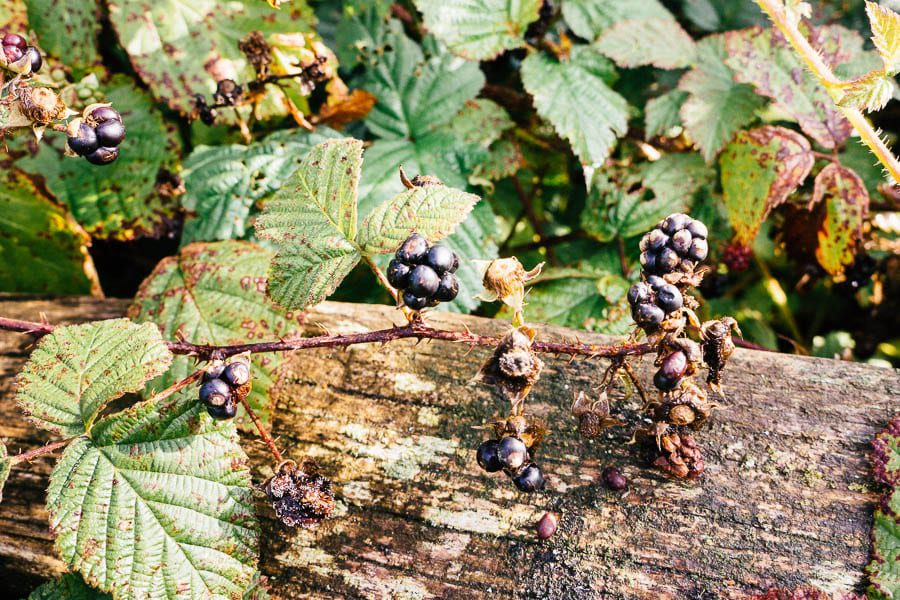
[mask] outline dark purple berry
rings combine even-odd
[[[458,265],[458,258],[455,254],[449,247],[441,245],[435,245],[430,248],[427,253],[425,259],[425,264],[431,267],[436,272],[441,275],[447,272],[453,272]]]
[[[202,379],[204,383],[212,380],[220,378],[222,373],[224,369],[224,365],[220,364],[215,365],[210,365],[204,372]]]
[[[78,131],[76,136],[68,137],[67,142],[70,149],[77,154],[82,156],[94,152],[98,147],[98,142],[95,130],[87,124],[82,122],[79,126]]]
[[[24,55],[25,51],[15,46],[3,46],[3,51],[6,59],[8,63],[13,63],[21,59]]]
[[[656,304],[667,314],[671,313],[679,309],[683,306],[683,298],[681,293],[675,285],[667,284],[658,289],[656,293]]]
[[[199,399],[208,406],[221,406],[225,404],[227,400],[232,397],[232,391],[226,382],[220,379],[213,379],[201,385],[199,393]]]
[[[84,157],[91,163],[97,165],[104,165],[109,164],[116,160],[119,152],[117,147],[107,147],[101,146]]]
[[[424,260],[425,256],[428,251],[429,247],[427,240],[420,235],[414,233],[407,238],[396,252],[396,258],[407,264],[418,264]]]
[[[120,113],[114,109],[108,106],[101,106],[92,110],[89,116],[92,120],[98,124],[104,123],[108,121],[116,121],[123,122]]]
[[[407,290],[414,295],[421,297],[430,297],[437,291],[440,284],[440,278],[436,272],[430,267],[426,265],[418,265],[412,271],[409,276]]]
[[[242,361],[236,361],[227,365],[222,372],[222,379],[232,387],[239,387],[244,385],[250,381],[250,372],[249,365]]]
[[[124,140],[126,133],[125,128],[121,121],[115,120],[108,120],[96,126],[96,131],[98,142],[101,146],[112,147],[116,147]]]
[[[411,269],[408,265],[395,258],[390,261],[387,270],[387,278],[389,283],[394,287],[398,289],[403,289],[407,288],[409,276]]]
[[[632,313],[634,320],[640,325],[646,327],[656,327],[660,325],[666,317],[663,310],[654,304],[644,303],[636,306]]]
[[[655,387],[662,391],[670,391],[676,388],[681,381],[681,378],[675,378],[667,377],[661,369],[654,374],[653,381]]]
[[[27,47],[27,42],[25,38],[20,35],[13,33],[6,33],[0,42],[4,46],[15,47],[24,52]]]
[[[513,479],[514,484],[520,491],[528,493],[540,490],[544,488],[545,482],[543,475],[539,467],[535,463],[531,463],[524,466]]]
[[[537,534],[540,539],[548,539],[554,535],[558,528],[558,517],[553,513],[549,512],[545,512],[541,519],[538,522],[536,526]]]
[[[658,255],[652,251],[648,250],[640,254],[640,263],[642,267],[645,272],[652,273],[656,271],[658,259]]]
[[[614,467],[610,466],[603,469],[601,476],[604,484],[610,489],[616,491],[624,490],[628,485],[627,479],[623,476],[619,470]]]
[[[402,298],[403,304],[411,310],[420,310],[424,308],[428,305],[429,301],[428,297],[419,297],[408,291],[403,293]]]
[[[522,440],[518,438],[510,436],[506,436],[501,439],[498,444],[498,457],[504,467],[512,470],[516,470],[524,464],[528,457],[527,448]]]
[[[695,238],[699,238],[706,239],[708,236],[708,230],[705,224],[698,220],[692,219],[686,228],[691,234]]]
[[[40,52],[36,47],[32,46],[27,46],[26,52],[30,56],[31,68],[31,72],[37,72],[41,69],[43,62],[42,56]]]
[[[455,274],[448,272],[441,276],[439,287],[432,297],[437,301],[446,302],[452,301],[458,295],[459,287],[459,281]]]
[[[680,258],[675,250],[669,247],[665,247],[656,255],[655,270],[660,273],[669,273],[675,270],[678,266],[680,262]]]
[[[662,277],[651,275],[646,278],[646,283],[651,286],[654,292],[659,290],[663,286],[668,284]]]
[[[671,247],[680,255],[684,256],[689,251],[691,244],[693,238],[689,231],[683,229],[683,230],[678,231],[671,237]]]
[[[222,405],[207,405],[207,412],[212,417],[219,420],[225,420],[233,418],[237,412],[237,404],[233,398],[229,397]]]
[[[650,299],[652,292],[651,288],[645,283],[641,282],[637,282],[630,287],[627,296],[629,304],[632,306],[639,304],[645,303]]]
[[[499,444],[497,440],[487,440],[478,447],[476,454],[476,458],[477,462],[482,469],[490,473],[499,471],[503,468],[503,464],[498,455],[498,448]]]
[[[670,236],[676,232],[685,228],[692,220],[689,216],[681,213],[677,213],[667,217],[659,226],[664,232]]]
[[[660,229],[653,229],[642,238],[642,244],[646,245],[646,248],[640,248],[643,250],[650,250],[657,251],[666,245],[670,238]]]
[[[660,370],[666,377],[674,379],[680,378],[684,376],[687,370],[688,366],[687,356],[683,351],[679,350],[670,354],[663,359]]]
[[[688,258],[694,261],[700,262],[706,259],[708,252],[708,243],[706,239],[700,238],[694,238],[688,252]]]

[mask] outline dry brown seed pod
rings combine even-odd
[[[662,422],[679,427],[689,427],[696,430],[702,428],[707,421],[712,411],[717,405],[709,402],[706,392],[691,381],[685,381],[680,387],[664,397],[663,401],[656,405],[654,411],[654,421]]]
[[[597,437],[606,429],[623,425],[621,421],[611,417],[608,399],[605,389],[598,399],[593,401],[589,400],[582,390],[576,394],[571,410],[573,414],[579,421],[579,433],[582,437],[589,438]]]
[[[513,330],[505,336],[492,355],[484,364],[476,376],[476,380],[495,386],[501,394],[515,406],[522,401],[539,378],[544,363],[531,348],[535,333],[533,329],[523,326]]]
[[[276,473],[264,485],[265,492],[272,505],[279,520],[288,527],[302,527],[311,528],[333,514],[335,503],[330,481],[318,473],[315,464],[311,461],[305,461],[301,467],[291,460],[286,460],[276,467]]]
[[[489,302],[499,300],[510,307],[516,312],[518,320],[521,321],[521,313],[524,307],[525,283],[536,278],[540,273],[544,263],[539,264],[527,272],[524,267],[516,257],[509,257],[490,261],[473,261],[483,274],[482,281],[485,292],[479,295],[480,299]]]
[[[64,103],[55,92],[48,88],[40,87],[26,87],[18,89],[18,96],[22,113],[32,121],[39,124],[47,124],[54,120],[63,118],[66,113],[66,107]]]
[[[726,316],[719,319],[705,322],[700,328],[700,334],[702,342],[703,358],[709,370],[707,378],[707,382],[714,391],[721,393],[721,374],[727,362],[735,348],[732,338],[732,331],[742,336],[739,326],[734,318]]]
[[[500,439],[507,436],[517,437],[523,442],[531,454],[535,452],[548,431],[546,425],[542,420],[526,415],[510,415],[506,417],[491,422],[486,425],[492,428],[496,439]]]

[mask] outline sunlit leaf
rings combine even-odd
[[[642,0],[638,2],[624,2],[620,0],[563,0],[561,9],[564,19],[575,34],[582,38],[592,41],[598,37],[602,32],[615,23],[629,19],[652,18],[673,18],[670,14],[658,0]]]
[[[868,212],[869,202],[868,192],[863,181],[854,171],[832,162],[816,175],[812,204],[825,203],[826,215],[818,234],[818,246],[816,250],[816,257],[824,269],[833,276],[843,275],[845,266],[852,264],[856,254],[856,246],[861,237],[865,218]]]
[[[866,10],[870,23],[873,35],[872,40],[878,50],[884,64],[886,74],[890,76],[896,75],[900,69],[900,15],[887,6],[883,6],[876,2],[866,1]]]

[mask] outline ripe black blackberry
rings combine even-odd
[[[239,358],[226,365],[220,363],[209,365],[204,372],[202,378],[202,384],[199,391],[199,400],[205,404],[209,415],[217,419],[231,419],[237,414],[237,403],[250,392],[250,372],[249,363],[244,359]]]
[[[684,305],[684,300],[680,290],[674,285],[668,283],[660,277],[651,275],[644,281],[635,283],[629,290],[627,296],[631,308],[633,320],[646,331],[655,331],[670,314],[680,309]]]
[[[114,162],[119,154],[119,146],[126,136],[125,128],[120,114],[109,106],[99,106],[94,108],[82,118],[76,119],[69,123],[67,144],[70,150],[77,155],[83,156],[91,163],[97,165],[104,165]]]
[[[640,261],[644,275],[664,275],[677,271],[689,273],[693,272],[697,264],[706,259],[708,254],[707,229],[703,223],[680,212],[667,217],[658,223],[656,227],[645,235],[640,242]]]
[[[418,310],[444,302],[452,301],[457,296],[459,289],[459,281],[455,274],[459,264],[459,258],[449,247],[438,245],[431,246],[423,236],[413,233],[403,242],[388,266],[387,277],[389,283],[402,292],[402,303],[412,310]]]
[[[507,435],[498,440],[493,439],[483,442],[476,451],[476,459],[480,467],[487,472],[492,473],[502,471],[513,480],[514,485],[522,492],[531,492],[542,489],[544,485],[544,478],[541,470],[531,459],[530,449],[522,439],[513,435]]]
[[[24,37],[14,33],[6,33],[0,40],[0,45],[2,45],[2,51],[7,63],[13,63],[19,61],[26,54],[28,46]]]

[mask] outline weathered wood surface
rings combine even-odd
[[[614,392],[615,407],[631,424],[585,444],[576,437],[568,409],[575,389],[591,390],[606,363],[548,358],[545,374],[531,396],[530,411],[550,422],[554,434],[545,442],[538,460],[549,474],[548,492],[531,496],[517,493],[507,479],[478,471],[473,452],[483,434],[473,427],[505,409],[487,387],[468,383],[488,351],[446,343],[402,341],[381,347],[303,351],[290,361],[274,399],[279,407],[274,429],[291,457],[312,456],[334,481],[339,498],[339,517],[312,531],[284,531],[275,524],[272,511],[260,500],[265,530],[260,564],[278,598],[720,598],[809,583],[831,591],[861,591],[868,554],[871,511],[875,500],[865,456],[874,433],[900,408],[899,372],[856,364],[738,350],[726,372],[727,400],[699,438],[706,451],[707,471],[698,483],[673,482],[644,467],[627,441],[637,418],[637,402]],[[52,549],[43,503],[51,460],[13,470],[0,511],[0,588],[14,598],[63,568]],[[12,378],[27,357],[26,336],[0,332],[0,434],[14,453],[45,443],[47,437],[22,422],[12,401]],[[0,315],[36,319],[42,311],[53,324],[121,316],[124,302],[74,299],[53,301],[0,301]],[[379,328],[401,317],[390,308],[326,303],[309,313],[310,334],[318,323],[335,332]],[[504,323],[469,317],[434,316],[435,324],[497,335],[505,329]],[[630,492],[613,494],[597,482],[606,464],[616,464],[631,478]],[[551,540],[539,542],[532,526],[547,509],[561,513],[561,529]],[[271,472],[261,445],[247,438],[259,481]],[[572,331],[540,326],[539,335],[546,339],[574,336]],[[646,358],[638,371],[648,380],[652,362]],[[600,341],[600,336],[578,333],[582,340]]]

